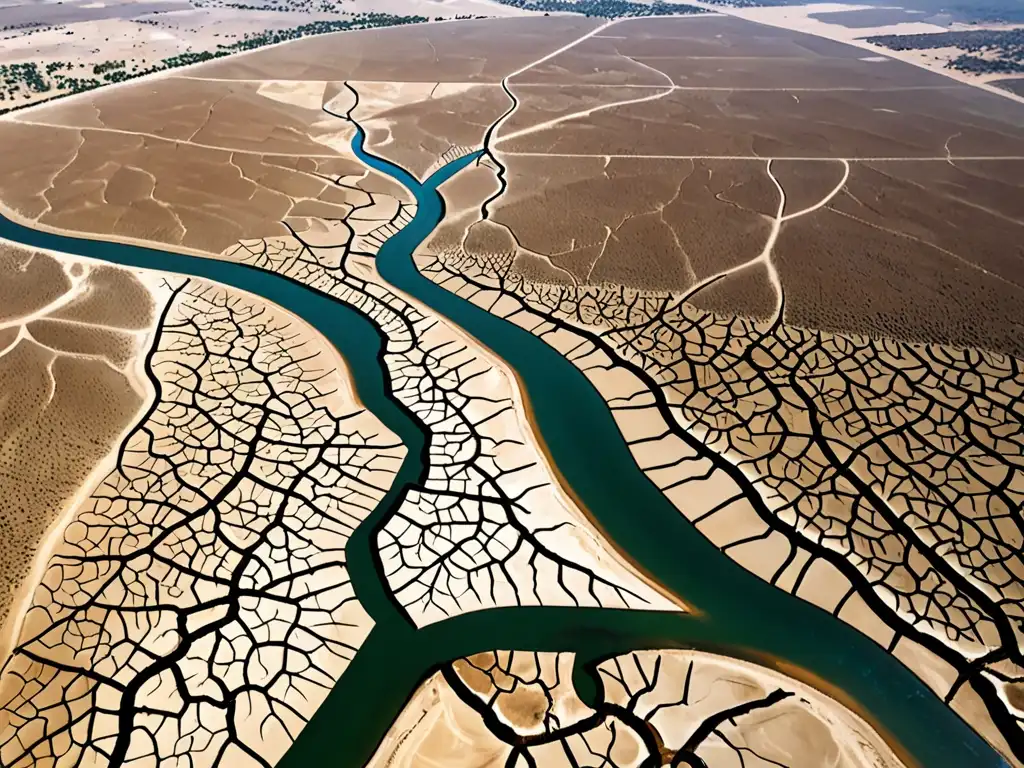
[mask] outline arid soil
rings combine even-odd
[[[157,0],[113,2],[89,2],[82,0],[42,3],[31,0],[16,0],[0,8],[0,67],[34,67],[44,88],[22,77],[0,89],[0,112],[75,93],[86,81],[91,87],[110,88],[110,75],[131,76],[157,68],[176,68],[191,63],[197,56],[221,51],[224,46],[247,47],[260,40],[264,45],[300,30],[323,33],[328,25],[355,21],[360,14],[370,12],[400,17],[419,16],[433,21],[482,16],[487,18],[530,15],[528,11],[490,0],[447,0],[442,4],[428,0],[352,0],[319,2],[315,7],[307,0],[232,2],[225,0]]]
[[[59,102],[23,115],[11,115],[12,120],[137,134],[248,153],[291,155],[346,155],[351,131],[339,131],[322,109],[327,88],[325,83],[258,83],[203,80],[190,76],[158,78],[152,82],[87,94],[73,101]]]
[[[6,588],[0,596],[0,665],[5,660],[20,619],[22,601],[31,593],[33,574],[40,557],[46,560],[52,528],[61,529],[69,507],[75,505],[90,477],[105,466],[126,430],[154,394],[142,368],[158,319],[160,296],[167,293],[153,280],[121,268],[30,251],[4,242],[0,246],[0,401],[0,485],[3,489],[4,511],[0,525],[0,573]]]
[[[453,179],[448,217],[419,255],[420,268],[445,287],[542,336],[577,363],[608,401],[639,465],[708,539],[751,572],[860,628],[904,662],[1005,755],[1023,755],[1018,704],[1009,703],[1024,678],[1016,627],[1024,586],[1017,574],[1021,495],[1019,408],[1024,394],[1020,271],[1024,142],[1018,105],[957,84],[917,86],[928,73],[894,71],[888,86],[859,76],[862,90],[788,84],[766,57],[759,66],[779,74],[778,90],[674,89],[665,78],[644,88],[613,83],[522,85],[534,70],[519,73],[509,85],[519,106],[494,134],[488,156],[463,183]],[[832,42],[807,55],[786,54],[785,63],[825,72],[851,61],[850,73],[877,63],[842,54],[823,66]],[[595,44],[608,45],[649,21],[618,22],[536,69]],[[972,660],[989,652],[1007,658],[978,669]],[[696,115],[680,111],[685,103],[704,103]]]
[[[17,216],[59,229],[152,242],[215,255],[243,239],[282,235],[309,227],[311,218],[343,219],[366,194],[406,202],[408,193],[389,179],[368,170],[350,154],[351,126],[322,111],[324,101],[346,111],[355,97],[342,87],[323,83],[238,83],[169,78],[91,95],[72,102],[58,102],[0,122],[0,135],[11,149],[0,154],[0,202]]]
[[[789,677],[749,663],[698,651],[643,651],[607,659],[595,668],[603,696],[592,709],[579,700],[572,684],[573,654],[496,651],[457,660],[426,681],[408,704],[369,764],[369,768],[424,768],[435,765],[481,768],[523,764],[554,768],[583,765],[696,765],[714,768],[759,764],[796,768],[896,768],[903,765],[870,726],[839,703]]]
[[[786,318],[796,325],[834,331],[850,331],[917,341],[932,341],[993,350],[1024,357],[1024,283],[1021,279],[1024,256],[1024,161],[940,163],[854,163],[843,193],[814,214],[784,224],[773,252],[786,293]]]
[[[685,160],[642,160],[587,158],[531,157],[503,156],[508,168],[509,188],[495,205],[490,224],[474,223],[468,228],[467,249],[474,252],[500,251],[479,230],[497,225],[509,228],[521,248],[543,255],[579,283],[611,282],[636,287],[685,289],[706,276],[744,261],[759,250],[770,228],[765,216],[771,209],[774,194],[769,179],[751,164]],[[433,239],[445,240],[450,230],[466,229],[465,221],[446,220]]]
[[[147,382],[158,394],[95,487],[84,489],[49,555],[12,654],[0,674],[0,762],[12,768],[96,760],[99,753],[117,765],[125,756],[168,765],[182,756],[200,765],[268,765],[278,760],[333,686],[373,625],[350,587],[344,552],[348,537],[386,492],[405,452],[395,436],[357,402],[341,359],[319,334],[287,313],[246,294],[198,280],[145,273],[163,284],[167,306],[145,367]],[[50,442],[21,446],[20,469],[43,468],[46,483],[73,482],[77,467],[53,466],[54,461],[91,458],[51,442],[60,436],[80,443],[87,436],[67,427],[69,406],[83,411],[82,387],[88,386],[93,409],[82,413],[94,430],[123,427],[124,413],[100,411],[100,383],[72,380],[71,402],[47,411],[33,431]],[[103,312],[130,317],[132,276],[111,267],[93,268],[106,293],[95,292],[53,314],[115,322]],[[46,386],[27,378],[29,394],[46,393]],[[98,444],[106,434],[87,435]],[[36,373],[23,364],[22,377]]]
[[[1019,662],[1007,660],[976,669],[973,659],[990,651],[1016,658],[1016,623],[1024,586],[1008,573],[1018,569],[1020,526],[1004,517],[1024,499],[1017,464],[1024,449],[1013,418],[1024,396],[1020,361],[1005,355],[802,329],[779,322],[778,293],[771,317],[755,322],[696,309],[684,294],[536,281],[525,276],[511,254],[485,258],[422,254],[424,272],[453,291],[542,336],[577,364],[607,401],[639,465],[701,533],[737,562],[776,586],[835,614],[893,652],[1005,755],[1013,754],[1020,740],[1015,705],[1006,710],[1002,692],[1015,690],[1024,680]],[[954,564],[968,562],[973,566],[964,574]],[[771,261],[754,263],[771,273]]]
[[[567,84],[597,82],[643,85],[659,83],[666,76],[677,85],[692,87],[778,87],[781,82],[788,87],[901,86],[949,84],[939,76],[889,60],[869,61],[858,50],[798,33],[761,27],[752,33],[749,23],[719,16],[662,19],[658,25],[649,20],[631,20],[594,37],[513,79],[520,84]],[[815,67],[804,66],[813,60]],[[609,80],[599,79],[607,73]]]
[[[510,71],[539,57],[598,25],[598,20],[577,16],[477,20],[415,28],[395,28],[345,33],[343,46],[337,36],[312,38],[240,58],[211,63],[199,69],[204,77],[256,79],[319,80],[350,80],[394,82],[460,82],[495,83]]]
[[[422,179],[441,162],[472,151],[481,144],[486,130],[507,109],[507,97],[496,84],[403,82],[399,83],[355,81],[349,84],[359,93],[359,104],[351,113],[367,133],[367,148],[376,154],[400,165],[414,175]]]
[[[515,135],[531,126],[571,113],[574,91],[564,97],[559,89],[523,87],[520,93],[526,111],[508,126],[508,140],[496,136],[496,148],[509,153],[613,155],[647,154],[651,155],[843,158],[872,157],[932,157],[944,155],[947,139],[954,154],[965,156],[1024,156],[1024,132],[1020,120],[1024,106],[960,85],[904,90],[835,91],[822,82],[811,91],[786,89],[781,75],[772,90],[658,90],[665,95],[658,99],[596,111],[582,119],[563,121],[544,130]],[[615,91],[605,96],[602,90],[592,94],[588,108],[645,95]],[[773,71],[762,63],[760,71]]]
[[[0,197],[7,206],[45,225],[179,245],[285,273],[373,316],[389,346],[383,359],[397,398],[426,426],[431,455],[446,462],[404,499],[375,542],[397,601],[418,626],[498,604],[681,608],[620,557],[563,490],[534,436],[514,374],[472,339],[384,284],[372,261],[381,243],[413,218],[411,199],[350,165],[348,116],[365,121],[375,148],[423,174],[438,160],[460,153],[497,121],[483,160],[443,187],[448,217],[417,258],[430,278],[545,338],[585,371],[610,407],[639,465],[701,533],[745,568],[865,632],[907,665],[1000,751],[1024,756],[1020,622],[1024,617],[1020,509],[1022,300],[1020,278],[1024,136],[1019,105],[833,42],[727,19],[635,19],[613,23],[564,53],[528,66],[601,25],[599,20],[548,17],[388,30],[310,40],[191,70],[202,86],[159,85],[163,103],[181,93],[185,109],[65,109],[47,126],[0,123],[0,136],[39,152],[0,160]],[[596,708],[591,730],[556,731],[584,711],[549,678],[562,667],[537,661],[537,674],[562,709],[549,712],[536,694],[497,697],[495,712],[478,696],[455,693],[455,668],[430,683],[380,759],[414,766],[415,744],[441,765],[487,765],[539,751],[572,765],[585,747],[627,766],[643,757],[649,725],[672,753],[730,766],[750,749],[771,765],[805,754],[819,764],[892,765],[882,747],[862,752],[847,745],[878,741],[854,716],[761,675],[741,687],[764,707],[809,707],[748,731],[736,718],[667,735],[659,719]],[[508,655],[466,662],[479,671],[513,676]],[[554,738],[542,744],[521,739],[538,714]],[[252,127],[219,106],[218,95],[259,117]],[[503,119],[498,81],[511,72],[510,119]],[[195,315],[222,316],[220,306],[198,306]],[[809,739],[797,749],[787,722]],[[285,742],[266,736],[270,756]]]
[[[749,317],[770,318],[777,303],[776,277],[786,292],[782,318],[798,326],[979,347],[1021,354],[1021,229],[1024,224],[1019,166],[1024,167],[1024,106],[894,61],[867,61],[859,49],[803,34],[720,17],[621,21],[511,79],[518,106],[492,138],[495,178],[500,165],[508,187],[486,208],[453,210],[435,236],[439,250],[454,242],[470,254],[514,253],[531,279],[682,292],[703,309]],[[568,60],[583,55],[603,58],[611,75],[630,69],[645,79],[628,86],[594,80],[593,61],[579,68],[592,80],[581,86]],[[754,73],[739,89],[720,79],[733,64]],[[695,67],[701,78],[681,88],[676,75],[682,65]],[[763,267],[730,270],[759,259]]]
[[[244,242],[224,257],[280,273],[317,289],[373,317],[389,345],[383,359],[397,399],[421,422],[429,440],[429,471],[425,482],[412,486],[378,532],[375,542],[389,587],[412,623],[421,626],[485,608],[522,605],[614,607],[685,611],[690,609],[677,597],[665,594],[627,561],[591,522],[562,486],[531,428],[525,399],[512,371],[471,337],[428,308],[393,291],[379,275],[373,260],[385,232],[392,233],[409,220],[401,209],[393,221],[373,224],[375,230],[362,235],[354,214],[339,227],[324,226],[313,240],[303,233],[287,237]]]

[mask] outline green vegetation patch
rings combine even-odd
[[[426,17],[417,15],[401,16],[376,12],[362,12],[337,20],[317,21],[290,28],[246,34],[243,39],[229,44],[222,44],[209,51],[189,51],[166,58],[151,66],[140,68],[137,64],[128,72],[125,60],[113,60],[94,65],[92,69],[92,77],[73,77],[60,71],[73,69],[72,62],[52,62],[45,65],[45,75],[35,62],[0,65],[0,102],[12,102],[20,95],[23,101],[33,94],[46,93],[56,89],[62,95],[90,90],[111,82],[120,82],[161,71],[212,60],[240,52],[309,36],[352,30],[423,23],[430,20]],[[6,108],[0,107],[0,114],[23,105],[17,105]]]
[[[946,67],[962,71],[980,74],[995,73],[1024,73],[1024,29],[1007,30],[975,30],[913,35],[891,35],[868,37],[867,41],[894,50],[925,50],[950,47],[960,48],[965,52],[947,63]]]
[[[589,17],[618,18],[663,15],[688,15],[708,12],[702,8],[683,4],[663,2],[659,0],[649,4],[634,2],[630,0],[496,0],[501,4],[535,12],[584,14]]]

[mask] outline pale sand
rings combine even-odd
[[[480,700],[494,711],[499,720],[520,736],[537,735],[549,732],[555,726],[562,728],[570,727],[593,715],[594,711],[580,699],[572,684],[574,655],[570,653],[540,653],[498,651],[480,653],[454,662],[452,667],[461,680]]]
[[[152,678],[135,699],[135,706],[180,713],[182,722],[164,721],[153,747],[166,759],[180,749],[197,705],[186,703],[186,693],[239,696],[238,740],[274,764],[341,675],[373,624],[352,593],[342,553],[350,531],[370,512],[388,488],[405,452],[396,437],[359,404],[344,360],[320,335],[296,317],[251,295],[193,279],[173,303],[151,367],[162,383],[162,399],[149,414],[145,430],[134,430],[126,445],[124,465],[137,484],[149,477],[130,470],[140,460],[153,472],[163,473],[178,460],[178,479],[213,494],[239,468],[228,431],[207,431],[191,414],[193,377],[178,378],[183,365],[193,366],[206,393],[235,399],[235,411],[213,411],[225,430],[271,387],[283,395],[269,403],[279,413],[262,432],[265,442],[281,438],[294,445],[286,450],[264,443],[248,471],[262,482],[245,479],[221,509],[218,533],[244,548],[269,522],[265,515],[278,502],[268,488],[287,488],[311,501],[287,502],[288,529],[302,534],[302,547],[289,546],[282,535],[269,537],[243,584],[257,590],[275,581],[277,598],[245,598],[237,621],[245,623],[256,642],[270,643],[253,657],[255,664],[226,663],[230,652],[243,659],[250,642],[229,627],[195,640],[178,666],[189,691],[179,690],[168,674]],[[83,492],[82,501],[58,540],[21,632],[20,645],[42,664],[16,650],[0,679],[0,757],[5,765],[30,766],[49,749],[46,739],[29,753],[21,750],[39,721],[36,711],[45,712],[54,749],[72,711],[58,704],[69,684],[90,690],[74,707],[116,707],[117,691],[103,680],[124,682],[148,669],[145,661],[126,668],[117,643],[142,646],[157,658],[177,645],[173,614],[159,608],[163,602],[193,609],[187,625],[193,631],[223,615],[223,607],[198,610],[205,601],[221,597],[222,587],[208,577],[224,577],[237,561],[223,545],[211,548],[204,535],[183,527],[173,513],[151,516],[118,496],[127,494],[124,473],[109,471],[95,495]],[[201,718],[211,741],[198,738],[189,749],[192,760],[210,759],[228,726],[216,717]],[[72,565],[82,555],[121,571],[121,579],[108,585]],[[131,554],[155,533],[177,527],[161,560]],[[231,334],[239,335],[238,346],[253,355],[251,368],[224,364]],[[101,713],[94,722],[92,739],[115,738],[118,721]],[[102,589],[103,609],[74,610],[82,595]],[[278,673],[290,681],[261,693],[243,695],[241,686],[270,683]],[[147,622],[117,618],[119,604],[148,610]],[[64,643],[53,643],[49,627],[62,618],[68,620]],[[164,485],[181,510],[191,507],[195,497]],[[181,553],[195,552],[190,576],[176,570]],[[224,757],[234,766],[253,762],[234,746]],[[123,635],[90,639],[97,621]],[[196,436],[215,441],[185,449],[191,423]],[[161,494],[133,486],[157,507]],[[75,672],[79,667],[98,677],[92,685]],[[150,439],[157,440],[162,458],[150,456]],[[219,640],[218,663],[210,665],[214,640]],[[281,604],[282,595],[295,596],[295,608]],[[308,476],[294,486],[298,465]],[[177,586],[184,577],[193,584],[187,592]],[[182,277],[169,277],[175,288],[186,282]],[[134,723],[142,726],[149,716],[138,714]],[[247,385],[238,388],[235,368]],[[76,736],[71,751],[85,746]],[[287,666],[281,644],[290,648]],[[319,453],[325,439],[333,446]]]
[[[433,675],[418,689],[389,730],[366,768],[491,768],[503,768],[511,749],[492,734],[478,715],[455,694],[439,672]]]
[[[1021,448],[1004,441],[1005,408],[1014,408],[1022,390],[1010,359],[935,345],[911,345],[854,335],[830,334],[783,326],[777,344],[760,349],[750,341],[767,330],[766,324],[686,310],[662,326],[641,315],[655,311],[673,296],[663,292],[618,291],[614,286],[577,291],[569,281],[522,280],[523,251],[499,246],[489,253],[481,241],[467,257],[470,223],[478,219],[466,197],[462,209],[442,225],[443,233],[422,249],[417,262],[430,278],[486,309],[540,335],[584,371],[607,401],[638,463],[686,517],[717,546],[751,572],[849,622],[888,649],[897,635],[855,592],[847,576],[799,546],[801,534],[821,544],[818,523],[810,517],[819,503],[829,516],[829,545],[857,564],[865,579],[896,617],[971,659],[1001,645],[995,625],[949,584],[925,566],[921,550],[883,526],[875,535],[887,547],[908,548],[909,569],[885,570],[870,551],[870,538],[843,541],[843,531],[855,523],[848,503],[818,477],[828,462],[818,447],[806,445],[807,415],[798,398],[811,397],[821,412],[825,432],[840,462],[862,446],[850,469],[868,483],[891,461],[859,420],[860,409],[884,402],[894,428],[912,419],[917,397],[947,399],[942,381],[959,381],[966,354],[972,356],[970,380],[962,383],[993,403],[993,409],[972,415],[974,439],[1003,449],[1007,462],[969,472],[955,484],[973,499],[988,498]],[[792,543],[761,520],[735,482],[672,435],[645,384],[570,329],[555,329],[538,313],[552,313],[568,323],[602,336],[615,351],[652,370],[667,365],[663,393],[680,425],[745,472],[770,512],[797,531]],[[895,654],[941,695],[948,693],[953,668],[924,651],[911,652],[904,637]],[[793,360],[793,354],[805,360],[802,380],[815,382],[809,393],[790,392],[784,372],[777,377],[778,395],[758,385],[769,360]],[[929,482],[943,484],[954,476],[939,454],[909,455],[905,446],[885,445]],[[986,590],[997,583],[1012,617],[1023,596],[1016,580],[1006,584],[998,563],[982,563],[968,576]],[[969,704],[969,692],[957,710],[982,733],[997,733],[991,744],[1007,751],[983,706]],[[979,502],[949,499],[963,519],[986,524]],[[1012,525],[999,531],[1011,558],[1022,534]],[[783,444],[770,419],[779,419],[795,431]],[[898,372],[931,367],[935,378],[901,377]],[[897,509],[920,500],[898,494],[890,499]],[[950,604],[947,612],[933,611],[931,595]],[[740,355],[748,345],[755,354],[756,369]],[[911,572],[929,575],[916,584]],[[963,440],[943,431],[943,440]],[[1014,480],[1014,498],[1024,488]],[[782,340],[797,351],[784,353]],[[618,327],[630,327],[628,335],[615,332]]]
[[[582,726],[582,737],[569,735],[581,729],[579,716],[562,722],[553,716],[564,687],[572,688],[569,674],[559,682],[541,670],[572,669],[573,654],[507,652],[486,653],[455,662],[454,669],[465,688],[464,695],[476,695],[503,722],[508,697],[537,695],[534,728],[512,726],[530,759],[527,764],[548,768],[586,764],[585,757],[611,759],[613,765],[632,766],[653,758],[667,765],[702,723],[732,709],[774,695],[779,700],[724,719],[714,733],[700,739],[690,752],[710,768],[727,768],[737,765],[738,756],[788,768],[900,768],[905,764],[871,726],[844,705],[796,679],[753,663],[699,651],[641,651],[607,660],[598,666],[604,698],[597,707],[609,704],[627,709],[634,718],[629,724],[610,713],[603,716],[580,710],[580,716],[598,718],[591,726]],[[439,672],[422,685],[387,734],[367,768],[424,768],[437,765],[481,768],[500,764],[510,749],[489,730],[484,721],[455,692]],[[632,723],[640,721],[660,748],[660,755],[650,755]],[[507,692],[492,700],[485,695],[496,685]],[[509,658],[521,660],[519,671],[508,665]],[[530,735],[542,737],[541,743],[530,743]],[[609,740],[608,723],[616,727]],[[679,696],[684,684],[689,698]]]
[[[471,151],[480,145],[487,128],[507,108],[508,98],[497,84],[460,82],[379,82],[351,81],[350,85],[359,93],[359,104],[351,115],[366,130],[368,150],[400,165],[417,178],[423,179],[444,162]]]
[[[530,512],[529,527],[548,531],[541,537],[545,545],[572,563],[582,566],[612,583],[630,589],[637,597],[626,602],[625,607],[665,610],[693,610],[679,597],[666,592],[625,559],[612,542],[597,529],[589,516],[568,490],[538,437],[529,415],[530,408],[522,388],[507,364],[470,336],[413,298],[387,286],[394,293],[426,316],[437,320],[417,341],[422,348],[449,348],[453,344],[466,348],[466,365],[485,373],[475,380],[467,393],[480,399],[471,401],[465,412],[470,419],[477,422],[480,433],[500,447],[495,449],[496,466],[503,468],[524,467],[513,475],[502,477],[502,489]],[[526,593],[526,585],[533,583],[536,564],[520,557],[508,566],[520,591],[517,599],[508,594],[496,604],[574,605],[577,601],[554,589],[553,572],[540,580],[535,599]],[[429,610],[413,617],[419,626],[445,618],[445,613]],[[366,264],[364,277],[385,284],[372,264]],[[509,401],[513,407],[502,412],[494,413],[494,401]],[[615,599],[599,584],[597,590],[603,601]],[[488,607],[486,603],[473,605],[459,607],[458,612]],[[401,582],[404,576],[400,570],[391,580]],[[581,589],[576,599],[590,599]],[[390,571],[385,557],[385,569]]]
[[[232,8],[198,8],[193,10],[151,15],[146,20],[156,25],[127,19],[108,19],[73,22],[26,33],[0,32],[0,64],[36,63],[42,73],[50,62],[72,62],[73,68],[60,70],[62,74],[80,79],[103,78],[92,73],[93,65],[119,60],[126,61],[125,72],[144,71],[180,54],[217,50],[218,45],[236,42],[246,35],[297,27],[315,21],[330,21],[344,18],[332,12],[263,10]],[[424,0],[355,0],[346,4],[346,15],[366,11],[389,13],[401,16],[421,15],[431,19],[424,24],[457,23],[456,15],[499,17],[533,15],[527,11],[487,0],[448,0],[443,4]],[[65,101],[79,99],[82,95],[54,89],[41,93],[23,90],[12,100],[0,101],[0,111],[16,107],[20,110],[31,110],[54,99]],[[136,82],[148,82],[171,73],[191,73],[210,62],[200,62],[144,75],[126,83],[104,83],[96,90],[109,91]],[[219,58],[216,62],[232,61],[255,53],[296,42],[289,40]]]
[[[731,720],[722,728],[730,740],[790,768],[813,768],[824,765],[848,768],[902,767],[903,762],[869,724],[841,703],[809,685],[774,670],[738,659],[699,651],[668,650],[664,651],[641,651],[599,664],[607,701],[626,707],[632,695],[646,686],[646,678],[655,681],[651,691],[642,698],[635,711],[658,731],[666,748],[676,751],[705,719],[744,702],[753,701],[779,689],[794,694],[760,714],[754,713]],[[737,755],[724,741],[711,740],[697,752],[710,766],[732,765]],[[677,705],[680,680],[689,680],[690,705]]]
[[[1024,103],[1024,97],[995,87],[989,83],[1007,75],[998,73],[978,75],[945,68],[946,62],[964,52],[956,48],[914,51],[895,51],[859,38],[896,34],[925,34],[951,31],[947,28],[922,22],[910,22],[871,28],[850,28],[809,17],[813,13],[863,9],[871,6],[836,3],[818,3],[806,5],[791,5],[770,7],[728,8],[710,5],[703,6],[716,11],[751,21],[811,34],[862,48],[873,53],[921,67],[961,82],[970,84],[999,95]],[[954,27],[953,32],[964,28],[977,29],[985,27]],[[693,4],[702,5],[698,0]]]
[[[13,361],[15,370],[5,370],[7,400],[0,409],[0,475],[8,508],[3,561],[4,579],[10,586],[0,606],[0,665],[6,660],[36,584],[73,511],[112,468],[117,450],[136,418],[153,398],[153,389],[144,370],[144,357],[152,342],[159,313],[170,292],[156,276],[54,252],[30,251],[0,238],[0,260],[27,260],[22,279],[9,274],[6,279],[14,292],[5,301],[0,326],[16,335],[3,345],[0,368]],[[117,280],[92,277],[111,270],[125,279],[119,288]],[[50,391],[44,403],[29,386],[48,386]],[[83,396],[90,407],[82,408]]]

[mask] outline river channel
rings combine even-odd
[[[436,285],[417,271],[411,254],[440,222],[445,208],[436,187],[476,159],[473,154],[447,164],[422,183],[401,168],[364,151],[361,131],[352,144],[359,159],[407,187],[419,203],[414,220],[382,245],[376,263],[385,280],[465,329],[517,372],[531,404],[538,433],[565,480],[607,535],[652,577],[701,611],[700,617],[650,611],[562,608],[509,608],[474,612],[416,630],[390,600],[376,568],[371,546],[373,530],[389,513],[404,486],[424,474],[425,428],[393,398],[381,357],[382,337],[370,320],[349,306],[280,275],[238,264],[137,246],[42,232],[0,217],[0,237],[23,244],[138,267],[202,277],[236,287],[281,305],[319,330],[345,357],[362,403],[405,442],[409,452],[389,494],[349,541],[347,557],[357,596],[376,622],[373,631],[321,708],[280,764],[284,768],[357,768],[365,763],[418,683],[445,661],[484,650],[507,649],[577,652],[575,681],[585,701],[597,690],[587,668],[608,655],[646,648],[697,647],[754,659],[779,658],[843,690],[922,767],[990,768],[1006,763],[902,665],[865,636],[821,610],[771,586],[736,565],[695,530],[637,467],[603,399],[578,369],[542,340]]]

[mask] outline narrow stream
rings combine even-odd
[[[419,207],[413,221],[383,245],[376,260],[382,277],[474,335],[518,372],[533,408],[538,429],[562,475],[610,537],[665,586],[705,612],[701,620],[675,613],[567,608],[515,608],[478,611],[415,631],[392,603],[377,572],[371,547],[374,528],[389,514],[403,487],[423,473],[424,427],[393,399],[381,364],[381,333],[358,311],[287,278],[243,265],[136,246],[53,234],[28,228],[0,216],[0,236],[23,244],[139,267],[204,277],[248,291],[284,307],[319,329],[346,358],[362,402],[402,439],[409,451],[390,494],[353,536],[346,551],[356,593],[377,623],[362,649],[279,766],[286,768],[356,768],[364,764],[418,683],[446,660],[493,648],[577,652],[580,661],[575,678],[585,700],[596,689],[585,667],[606,656],[644,648],[698,647],[753,658],[777,657],[811,672],[848,693],[924,767],[987,768],[1006,763],[904,667],[866,637],[820,610],[771,586],[736,565],[694,529],[637,467],[604,401],[581,372],[542,340],[435,285],[416,270],[411,254],[443,218],[443,202],[436,188],[476,158],[472,155],[451,162],[421,184],[403,169],[365,152],[361,131],[352,142],[356,154],[368,165],[398,181],[414,193]]]

